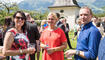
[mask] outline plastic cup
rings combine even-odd
[[[2,53],[3,46],[0,46],[0,53]]]
[[[66,58],[69,60],[72,60],[72,55],[70,55]]]
[[[68,60],[72,60],[72,57],[67,57]]]
[[[31,48],[35,48],[35,43],[30,43],[28,47]]]

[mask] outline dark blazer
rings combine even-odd
[[[64,24],[60,21],[59,20],[56,24],[57,27],[60,27],[65,33],[65,28]]]
[[[35,43],[36,44],[35,47],[37,52],[37,48],[40,48],[38,47],[37,46],[36,40],[39,40],[40,36],[37,26],[37,25],[34,21],[33,25],[32,23],[27,21],[26,23],[27,27],[27,35],[29,39],[30,43]],[[35,54],[30,54],[30,58],[31,60],[35,60]]]
[[[37,26],[37,24],[35,23],[33,24],[29,22],[26,22],[27,26],[27,35],[30,41],[30,43],[34,43],[35,42],[36,44],[36,40],[39,40],[40,36]]]

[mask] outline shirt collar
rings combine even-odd
[[[82,25],[82,30],[84,30],[88,28],[93,25],[92,22],[89,22],[89,23],[83,26]]]

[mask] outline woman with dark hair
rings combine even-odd
[[[31,54],[35,52],[35,48],[28,48],[29,42],[29,41],[25,33],[26,33],[25,29],[26,31],[26,18],[25,14],[21,11],[17,11],[13,16],[13,23],[14,23],[12,27],[12,28],[9,29],[6,33],[4,39],[3,49],[2,52],[4,56],[10,56],[10,60],[27,60],[29,59],[25,59],[27,58],[26,54]]]

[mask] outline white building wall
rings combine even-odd
[[[77,7],[58,7],[60,8],[56,7],[58,8],[49,8],[50,12],[60,13],[60,10],[64,10],[64,13],[60,15],[62,16],[65,16],[67,19],[67,23],[69,23],[70,29],[73,29],[74,23],[75,25],[75,20],[79,12],[79,8]]]

